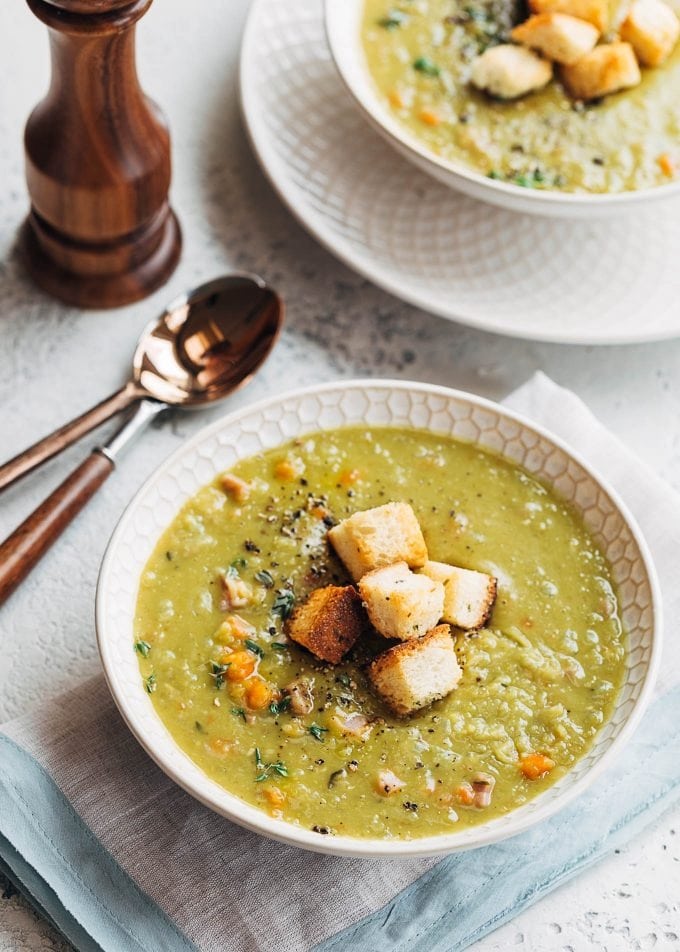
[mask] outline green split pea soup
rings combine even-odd
[[[473,445],[423,431],[386,427],[349,427],[317,433],[238,463],[229,477],[205,486],[185,505],[162,536],[142,575],[136,612],[135,635],[141,673],[155,709],[179,746],[214,780],[236,796],[275,816],[323,835],[407,839],[454,832],[508,813],[540,794],[582,758],[611,712],[624,674],[626,643],[609,566],[576,513],[546,486],[509,461]],[[498,578],[498,596],[487,628],[473,633],[456,632],[456,650],[464,673],[458,687],[447,697],[405,719],[395,718],[371,689],[365,673],[366,663],[390,645],[376,633],[360,640],[344,661],[335,666],[321,663],[286,637],[283,624],[295,605],[316,588],[349,580],[326,540],[327,528],[350,514],[390,501],[409,501],[419,518],[432,559],[486,572]],[[481,809],[468,802],[469,781],[480,770],[496,780],[490,805]],[[309,713],[295,713],[284,687],[302,681],[314,700]],[[392,771],[403,785],[389,796],[378,791],[382,771]],[[358,715],[364,731],[347,731]]]
[[[472,87],[469,81],[473,60],[491,45],[507,41],[510,29],[526,17],[525,6],[515,0],[365,0],[362,40],[367,66],[385,106],[412,136],[438,157],[470,167],[484,175],[528,188],[555,189],[571,192],[615,193],[667,184],[677,174],[680,133],[680,43],[661,67],[642,70],[641,85],[587,104],[570,99],[557,78],[541,89],[511,102],[494,99]]]

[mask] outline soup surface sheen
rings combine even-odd
[[[623,677],[626,644],[607,564],[576,514],[541,483],[510,462],[477,447],[423,431],[386,427],[350,427],[318,433],[238,463],[232,472],[251,484],[249,498],[238,503],[216,480],[192,497],[162,536],[141,577],[135,626],[141,672],[156,710],[180,747],[212,778],[234,794],[274,815],[323,834],[406,839],[455,831],[516,809],[563,775],[588,748],[611,711]],[[391,644],[375,634],[359,641],[346,660],[336,666],[324,665],[284,637],[282,616],[290,609],[291,589],[299,603],[312,589],[348,578],[325,540],[327,525],[356,511],[399,500],[411,502],[423,529],[431,558],[487,572],[499,578],[498,596],[488,628],[471,635],[457,634],[457,654],[464,668],[461,683],[448,697],[406,719],[395,718],[372,692],[363,671],[366,661]],[[260,676],[275,690],[302,676],[313,682],[314,710],[298,718],[288,710],[248,707],[249,688]],[[237,613],[253,627],[246,644],[227,621],[220,576],[228,571],[247,585],[253,599]],[[491,805],[483,810],[461,803],[455,791],[481,769],[496,778]],[[530,781],[520,769],[520,760],[533,752],[548,756],[556,765],[548,775]],[[354,711],[375,719],[368,740],[345,735],[339,726]],[[381,770],[392,770],[405,785],[395,795],[381,796],[375,784]],[[239,662],[220,673],[220,664],[239,650]]]
[[[525,187],[608,193],[646,188],[671,182],[680,134],[680,43],[660,68],[642,70],[641,85],[586,105],[570,99],[556,79],[543,89],[513,101],[495,100],[474,89],[469,82],[472,60],[490,44],[504,38],[511,27],[523,18],[513,0],[421,0],[366,0],[361,40],[369,69],[388,110],[427,148],[445,160],[464,163],[483,174]]]

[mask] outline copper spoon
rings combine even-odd
[[[117,413],[146,398],[153,398],[167,405],[196,407],[223,398],[248,381],[273,345],[282,319],[282,305],[275,293],[258,277],[247,275],[230,275],[207,283],[173,302],[157,321],[147,326],[140,337],[133,357],[131,378],[121,389],[85,413],[38,442],[0,467],[0,490],[5,488],[70,445]]]
[[[248,382],[269,354],[279,334],[284,312],[282,300],[258,276],[233,275],[213,280],[175,301],[140,337],[133,359],[133,371],[130,381],[114,395],[0,467],[0,489],[24,475],[121,410],[134,405],[123,426],[106,445],[97,448],[0,546],[0,605],[10,595],[113,470],[119,454],[155,415],[171,406],[198,407],[223,399]]]

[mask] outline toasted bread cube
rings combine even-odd
[[[621,39],[631,44],[641,64],[650,67],[658,66],[671,54],[680,34],[680,21],[674,11],[662,0],[635,0],[620,28]]]
[[[552,64],[526,48],[509,44],[502,44],[489,48],[473,61],[471,73],[471,81],[474,86],[496,97],[504,99],[514,99],[547,85],[552,76]]]
[[[438,562],[428,561],[422,569],[421,573],[444,585],[444,606],[442,620],[465,630],[480,628],[488,621],[497,593],[497,581],[494,577],[480,572],[469,570]]]
[[[371,682],[375,690],[395,714],[402,716],[408,715],[449,694],[457,685],[462,675],[462,671],[457,662],[454,645],[448,625],[439,625],[427,633],[423,638],[397,645],[378,656],[370,665],[368,671]]]
[[[374,569],[402,561],[415,568],[424,565],[428,557],[426,544],[419,524],[412,507],[405,502],[387,504],[361,512],[355,513],[330,530],[327,536],[355,582]]]
[[[590,23],[594,25],[601,34],[608,30],[610,19],[609,4],[608,0],[529,0],[529,8],[534,14],[550,13],[554,12],[567,14]]]
[[[444,602],[444,585],[423,575],[413,574],[405,561],[368,572],[359,582],[359,591],[367,610],[369,619],[378,632],[387,638],[395,638],[403,641],[421,637],[441,620]]]
[[[544,13],[534,15],[511,31],[511,38],[538,51],[550,59],[562,64],[571,64],[576,62],[596,45],[599,35],[597,28],[591,23],[563,13]]]
[[[352,647],[367,626],[367,620],[359,595],[352,585],[343,587],[329,586],[315,590],[304,603],[297,607],[286,623],[285,630],[288,637],[304,647],[321,660],[337,664]]]
[[[569,94],[577,99],[586,100],[598,98],[639,84],[641,77],[639,66],[632,47],[629,43],[617,42],[597,46],[575,64],[562,67],[561,78]]]

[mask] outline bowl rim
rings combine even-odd
[[[325,854],[359,857],[396,856],[432,856],[461,852],[495,843],[516,835],[559,812],[590,786],[608,766],[636,729],[651,699],[660,663],[662,643],[662,603],[657,573],[646,541],[635,519],[617,492],[578,452],[541,425],[494,401],[464,391],[424,382],[383,378],[357,378],[339,380],[296,388],[258,400],[228,413],[202,428],[165,458],[144,481],[122,513],[109,540],[101,564],[96,588],[95,623],[98,649],[107,684],[118,710],[136,740],[167,776],[199,802],[230,821],[256,833],[286,844]],[[200,784],[186,777],[149,739],[116,675],[116,668],[108,649],[114,638],[109,633],[106,605],[109,576],[116,559],[118,544],[145,493],[185,455],[213,434],[273,405],[339,389],[343,391],[372,389],[395,390],[424,393],[462,402],[500,414],[533,432],[562,451],[582,468],[609,500],[625,522],[637,546],[650,592],[651,618],[651,641],[649,661],[640,691],[618,734],[598,760],[577,782],[568,786],[554,799],[526,814],[519,807],[503,816],[515,815],[515,822],[499,830],[494,819],[473,829],[480,834],[462,844],[454,842],[464,830],[409,840],[367,839],[342,835],[325,837],[283,820],[274,819],[211,780],[178,745],[147,698],[148,704],[176,750],[203,775]],[[229,805],[218,804],[210,794],[211,787],[217,787]],[[310,433],[319,427],[313,423],[302,427],[300,433]]]
[[[489,202],[511,209],[525,203],[534,212],[540,211],[546,215],[590,210],[605,213],[623,208],[670,198],[680,193],[680,178],[661,185],[615,193],[568,192],[556,189],[537,190],[490,178],[463,163],[442,158],[423,145],[391,116],[382,103],[375,88],[363,54],[358,32],[354,30],[353,42],[348,42],[347,32],[343,27],[351,18],[359,16],[367,0],[324,0],[324,28],[329,49],[342,82],[366,120],[401,154],[441,182],[455,188],[471,187],[470,193],[480,198],[483,191],[487,192]],[[357,65],[358,69],[350,68],[348,60]],[[360,83],[355,80],[359,75],[364,81]]]

